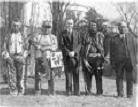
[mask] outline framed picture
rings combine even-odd
[[[52,51],[50,60],[51,66],[51,68],[54,68],[63,67],[63,56],[61,51],[56,51],[58,52],[53,52]]]

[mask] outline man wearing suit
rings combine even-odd
[[[119,23],[118,26],[119,34],[118,34],[111,39],[110,46],[110,58],[112,67],[115,69],[116,75],[116,80],[117,92],[119,97],[123,97],[124,96],[123,83],[123,79],[124,73],[125,71],[126,80],[126,84],[127,96],[128,98],[132,97],[133,93],[133,71],[132,73],[133,69],[132,60],[133,60],[131,56],[132,56],[132,52],[130,50],[134,47],[130,44],[132,44],[132,36],[128,33],[126,33],[127,29],[126,28],[126,24],[123,22]]]
[[[73,30],[73,24],[74,24],[72,19],[68,19],[70,20],[67,20],[66,25],[66,31],[65,29],[62,33],[62,45],[63,57],[65,69],[66,85],[66,91],[67,95],[69,95],[73,94],[72,91],[72,87],[74,90],[74,95],[79,95],[79,54],[81,46],[80,44],[78,32],[75,32],[75,30]],[[72,79],[73,81],[73,86],[72,83]]]

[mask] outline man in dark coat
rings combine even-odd
[[[104,55],[105,57],[109,57],[110,53],[109,55],[110,49],[109,51],[110,47],[110,43],[111,35],[111,29],[110,31],[111,27],[110,24],[108,22],[104,22],[106,23],[103,23],[103,28],[104,40],[103,44],[104,50]]]
[[[79,93],[79,54],[81,46],[79,41],[79,37],[78,32],[74,32],[76,31],[73,29],[73,20],[69,19],[68,21],[67,19],[66,28],[67,29],[62,32],[62,47],[63,57],[65,69],[66,85],[66,91],[67,95],[71,95],[72,93],[72,87],[74,90],[74,95],[79,95],[80,91]],[[73,81],[73,87],[72,84],[72,79]]]
[[[101,32],[97,32],[96,23],[92,22],[90,22],[88,31],[86,35],[87,35],[85,39],[85,42],[83,48],[82,63],[83,67],[82,67],[83,69],[84,77],[86,85],[86,94],[90,94],[91,93],[92,81],[92,76],[95,75],[96,82],[97,94],[98,95],[102,94],[103,93],[102,84],[102,79],[103,65],[104,57],[103,59],[104,54],[103,45],[103,40],[104,36]]]
[[[132,72],[133,68],[131,55],[131,51],[130,51],[133,46],[131,46],[130,42],[130,40],[132,44],[132,36],[128,33],[125,32],[127,31],[126,24],[123,22],[122,22],[118,24],[119,34],[118,34],[111,39],[110,46],[110,58],[112,67],[115,69],[116,75],[116,80],[117,92],[119,97],[123,97],[124,95],[123,85],[123,81],[124,71],[125,73],[126,79],[126,83],[127,97],[132,97],[133,93],[133,79]]]

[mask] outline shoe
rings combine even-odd
[[[56,95],[55,91],[53,91],[49,94],[53,95]]]
[[[19,89],[18,94],[18,96],[22,96],[25,95],[25,90],[23,89]]]
[[[18,96],[24,96],[24,94],[22,93],[18,93]]]
[[[127,98],[132,98],[134,96],[132,95],[127,95]]]
[[[80,92],[74,92],[74,95],[79,96],[80,96]]]
[[[121,98],[125,96],[122,94],[118,94],[117,98],[118,97],[120,97]]]
[[[67,96],[71,96],[72,94],[72,92],[67,92]]]
[[[91,91],[87,91],[86,90],[85,95],[91,95]]]
[[[100,91],[95,94],[98,96],[99,96],[103,94],[103,93],[104,92]]]
[[[41,95],[41,91],[39,90],[40,91],[35,91],[35,95]]]
[[[24,96],[26,94],[23,92],[18,92],[18,96]]]
[[[18,91],[16,90],[12,91],[10,91],[10,95],[15,96],[19,95],[18,94]]]
[[[96,96],[101,96],[103,94],[101,93],[96,93]]]

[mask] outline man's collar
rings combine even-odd
[[[120,38],[123,38],[127,35],[124,34],[120,34]]]

